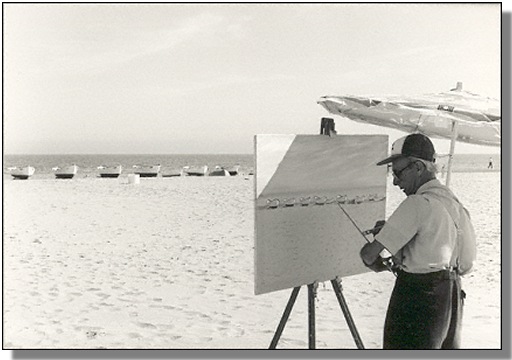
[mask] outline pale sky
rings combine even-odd
[[[83,154],[252,153],[254,134],[318,134],[322,116],[334,117],[337,131],[350,134],[390,134],[390,142],[406,133],[356,122],[331,115],[316,102],[322,95],[405,94],[409,95],[448,91],[461,81],[465,90],[499,99],[501,84],[500,4],[236,4],[3,4],[3,32],[4,100],[3,129],[4,153],[47,154]],[[497,153],[499,148],[458,144],[455,153]],[[449,140],[435,141],[437,151],[448,153]]]

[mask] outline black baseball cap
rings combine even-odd
[[[392,155],[383,160],[378,162],[377,165],[383,165],[392,162],[397,159],[403,157],[415,157],[430,162],[434,162],[434,158],[435,152],[433,144],[427,136],[419,133],[414,133],[398,139],[392,144],[391,153]]]

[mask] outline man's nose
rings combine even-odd
[[[400,181],[397,177],[393,175],[393,185],[398,186],[398,185]]]

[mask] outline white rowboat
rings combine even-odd
[[[132,167],[136,170],[134,170],[134,173],[139,175],[141,177],[157,177],[159,173],[161,168],[160,164],[156,165],[152,165],[148,166],[142,165],[135,165]]]
[[[216,166],[209,174],[209,176],[231,176],[229,171],[219,166]]]
[[[8,168],[8,169],[10,173],[14,178],[15,179],[27,179],[32,176],[35,172],[35,168],[31,166],[28,166],[20,168],[16,167]]]
[[[53,170],[56,177],[56,178],[61,179],[70,179],[74,177],[77,173],[78,169],[77,165],[74,164],[72,165],[61,168],[59,167],[55,167],[51,170]]]
[[[122,171],[122,165],[112,166],[109,167],[107,166],[102,165],[98,167],[100,177],[111,178],[115,178],[119,177]]]
[[[208,172],[208,166],[206,165],[202,166],[196,166],[190,167],[187,169],[185,169],[185,172],[190,176],[206,176],[206,175]]]
[[[177,177],[184,176],[184,172],[186,167],[184,168],[173,169],[169,170],[164,173],[162,173],[162,177]]]
[[[226,169],[230,174],[232,176],[238,175],[239,173],[240,165],[236,165],[228,167]]]

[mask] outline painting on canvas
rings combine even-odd
[[[372,228],[376,221],[384,219],[386,199],[386,167],[375,164],[387,156],[388,140],[387,135],[337,135],[332,137],[323,135],[256,135],[255,140],[256,166],[255,199],[255,293],[260,294],[333,279],[362,273],[369,270],[360,262],[359,251],[366,241],[360,231]]]

